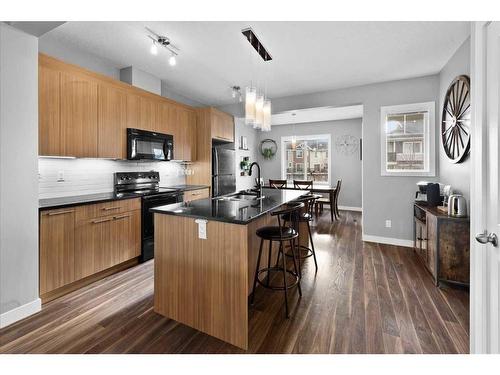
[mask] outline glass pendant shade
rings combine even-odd
[[[248,125],[253,125],[255,124],[256,116],[256,101],[257,95],[256,88],[252,87],[248,87],[246,88],[245,99],[245,124]]]
[[[262,95],[258,95],[255,104],[255,113],[256,111],[254,128],[258,128],[256,129],[262,128],[264,113],[263,115],[264,98]]]
[[[270,100],[266,100],[264,101],[263,110],[263,119],[262,130],[265,131],[270,131],[271,129],[271,102]]]

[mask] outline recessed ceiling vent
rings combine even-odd
[[[251,28],[247,28],[242,30],[242,33],[257,52],[262,58],[264,61],[268,61],[272,60],[272,57],[259,40]]]

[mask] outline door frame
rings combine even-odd
[[[490,22],[471,22],[471,134],[471,162],[470,185],[471,189],[470,202],[470,316],[470,353],[489,353],[489,321],[487,305],[488,301],[488,293],[487,276],[488,272],[487,253],[484,247],[475,240],[475,235],[484,231],[487,226],[487,143],[486,88],[487,72],[486,68],[487,51],[486,47],[487,39],[487,28]]]

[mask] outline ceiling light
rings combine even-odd
[[[264,101],[263,110],[263,116],[262,131],[270,131],[271,129],[271,102],[270,100],[266,100]]]
[[[263,120],[263,114],[264,98],[262,95],[258,95],[256,99],[255,106],[255,119],[254,128],[258,129],[262,128]]]
[[[158,53],[158,49],[156,41],[153,40],[153,43],[150,49],[150,53],[153,55],[157,55]]]
[[[172,54],[169,59],[169,65],[171,66],[175,66],[176,64],[176,58],[174,54]]]

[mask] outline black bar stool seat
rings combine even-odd
[[[285,227],[268,226],[257,229],[256,233],[260,238],[273,241],[288,240],[288,241],[298,237],[298,233],[295,229],[290,227]]]
[[[288,243],[290,247],[290,251],[295,255],[295,241],[298,237],[298,222],[300,212],[305,205],[301,202],[292,202],[284,209],[272,212],[271,215],[277,217],[278,222],[278,226],[266,226],[256,230],[256,235],[261,238],[254,279],[250,302],[253,305],[257,283],[265,288],[277,291],[283,291],[285,299],[286,317],[289,318],[288,295],[288,290],[294,287],[298,288],[299,295],[302,296],[300,281],[300,272],[296,262],[296,257],[292,255],[293,263],[293,270],[287,269],[284,251],[284,243]],[[269,240],[268,257],[267,267],[260,268],[261,259],[263,250],[263,244],[265,240]],[[282,274],[284,284],[276,286],[270,284],[271,272],[278,272]],[[279,246],[276,265],[271,267],[272,245],[273,242],[278,242]],[[281,217],[288,215],[291,226],[287,226]],[[287,275],[292,276],[293,282],[287,281]],[[281,265],[279,263],[280,255],[282,260]],[[265,277],[261,278],[264,273]]]

